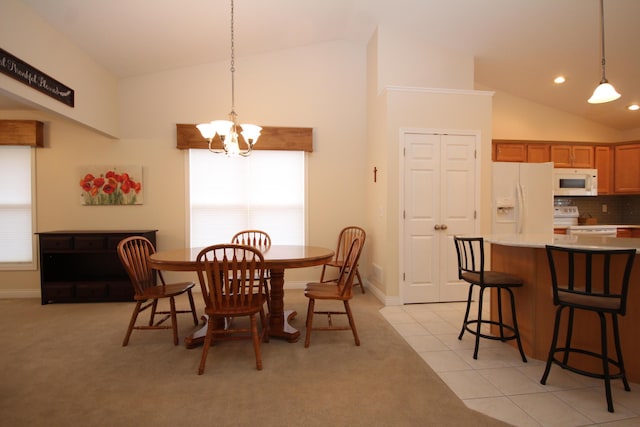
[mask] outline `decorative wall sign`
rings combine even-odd
[[[23,83],[69,106],[74,107],[74,90],[73,90],[44,73],[0,48],[0,72]]]
[[[80,195],[82,205],[138,205],[143,204],[142,166],[88,166],[81,169],[79,184],[82,190]]]

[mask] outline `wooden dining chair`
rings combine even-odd
[[[262,370],[262,362],[260,344],[262,340],[269,342],[268,326],[264,310],[265,296],[263,291],[265,262],[262,253],[253,246],[232,244],[217,244],[202,249],[197,256],[198,275],[205,305],[205,313],[208,317],[206,334],[198,374],[203,374],[209,349],[215,340],[252,339],[255,355],[257,369]],[[250,320],[248,328],[245,324],[234,325],[233,320],[238,317],[246,317]],[[262,331],[258,333],[256,314],[260,316]]]
[[[361,246],[364,246],[366,238],[366,231],[360,227],[354,226],[349,226],[341,230],[338,238],[338,242],[334,258],[329,262],[323,265],[320,282],[324,283],[329,282],[336,282],[335,278],[324,277],[331,269],[339,273],[343,266],[348,251],[354,239],[358,238],[361,242]],[[360,286],[362,293],[365,293],[364,284],[360,275],[357,264],[355,265],[355,271],[358,281],[353,284],[353,286]]]
[[[117,247],[117,253],[130,279],[134,289],[134,298],[136,302],[122,346],[127,346],[133,329],[143,330],[156,329],[172,329],[174,345],[178,345],[177,314],[184,313],[191,313],[196,326],[198,321],[191,289],[195,286],[195,282],[185,282],[166,284],[161,271],[152,269],[149,264],[149,256],[155,253],[155,249],[151,241],[142,236],[131,236],[120,241]],[[187,293],[191,310],[176,310],[175,297]],[[136,325],[138,314],[150,308],[150,320],[147,325]],[[162,299],[169,299],[169,310],[158,310],[158,302]],[[164,315],[159,321],[155,320],[157,315]],[[170,326],[164,323],[170,319]],[[158,278],[161,284],[156,284]]]
[[[341,330],[351,330],[353,334],[356,346],[360,346],[360,342],[352,312],[348,301],[352,298],[353,281],[356,276],[356,266],[362,250],[363,243],[358,237],[351,241],[350,247],[345,251],[344,262],[335,283],[309,283],[305,288],[305,296],[309,299],[307,313],[306,324],[305,347],[309,347],[310,343],[311,333],[314,330],[330,331]],[[316,300],[329,301],[341,301],[344,307],[344,311],[329,310],[316,310]],[[326,315],[328,324],[325,326],[313,326],[314,314],[321,314]],[[338,325],[333,324],[332,315],[346,315],[348,320],[348,326]]]
[[[251,229],[238,232],[231,238],[231,243],[252,246],[263,252],[269,249],[271,245],[271,239],[268,233],[262,230]],[[269,313],[271,313],[271,304],[269,284],[270,284],[270,277],[269,270],[265,270],[264,275],[263,290],[266,296],[267,308]]]

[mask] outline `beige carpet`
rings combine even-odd
[[[256,370],[250,341],[221,342],[210,349],[205,375],[197,376],[201,350],[172,345],[170,331],[134,331],[128,348],[120,347],[132,307],[130,303],[70,304],[41,305],[37,299],[0,300],[0,426],[247,426],[251,425],[270,426],[501,426],[505,424],[468,409],[379,314],[380,302],[369,294],[357,294],[351,302],[362,344],[357,348],[349,332],[314,332],[310,348],[304,349],[303,339],[293,344],[275,338],[263,345],[263,371]],[[285,306],[299,312],[292,324],[304,333],[306,299],[300,290],[286,290]],[[186,315],[179,316],[181,340],[194,329]]]

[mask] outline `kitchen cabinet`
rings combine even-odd
[[[639,238],[640,236],[640,228],[636,227],[618,227],[617,230],[616,237],[621,238]]]
[[[589,145],[575,145],[553,144],[550,147],[550,157],[556,168],[594,168],[594,147]]]
[[[596,146],[594,149],[594,166],[598,172],[598,195],[609,194],[613,192],[613,159],[611,147],[607,146]]]
[[[624,144],[614,146],[614,193],[631,194],[636,194],[640,193],[640,170],[637,165],[640,165],[640,144]]]
[[[133,301],[133,288],[129,278],[117,254],[117,245],[124,238],[136,235],[147,237],[155,246],[156,230],[137,230],[135,231],[59,231],[39,233],[39,253],[41,284],[41,301],[43,305],[52,302],[82,302]]]
[[[500,142],[494,142],[494,161],[505,162],[527,162],[527,143]]]
[[[550,144],[543,144],[536,143],[532,144],[527,144],[527,163],[541,163],[550,161]]]

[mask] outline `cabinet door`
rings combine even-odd
[[[594,168],[594,148],[591,146],[572,146],[572,167],[579,168]]]
[[[527,144],[523,143],[495,143],[495,152],[494,161],[511,162],[527,162]]]
[[[621,238],[628,238],[632,237],[632,232],[630,228],[617,228],[617,230],[616,237]]]
[[[614,147],[614,193],[635,194],[640,193],[640,170],[638,166],[640,163],[640,144],[627,144]]]
[[[550,158],[554,163],[554,167],[560,168],[565,167],[572,167],[572,157],[571,146],[567,145],[554,145],[556,144],[550,146]]]
[[[550,161],[550,144],[527,144],[527,163],[541,163]]]
[[[612,171],[613,161],[611,153],[611,148],[607,146],[598,146],[594,148],[594,165],[598,172],[598,195],[612,193],[612,179],[613,181]]]

